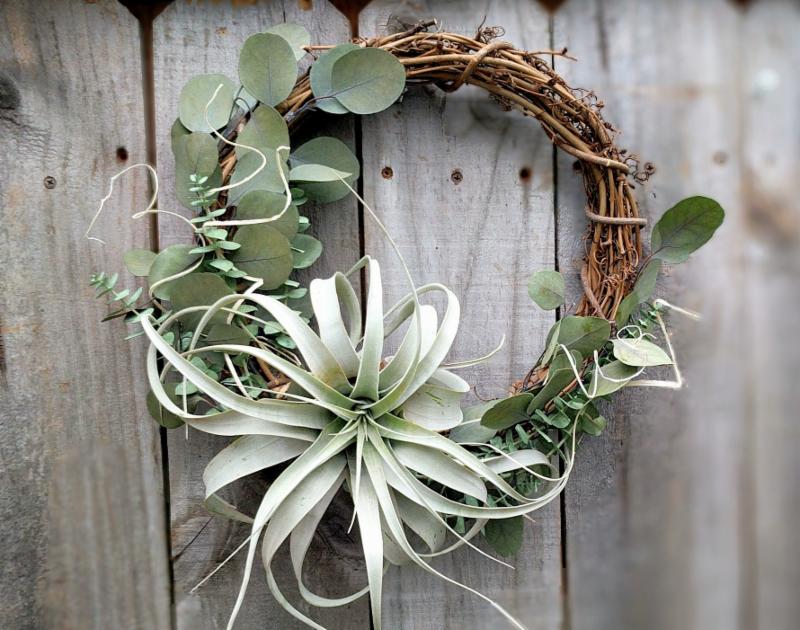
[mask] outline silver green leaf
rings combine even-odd
[[[522,393],[499,401],[482,415],[481,424],[485,427],[495,430],[500,430],[505,429],[530,419],[527,411],[529,404],[533,401],[534,397],[531,393]]]
[[[169,299],[175,312],[194,306],[209,306],[213,304],[220,298],[234,293],[221,277],[213,273],[200,272],[189,274],[177,279],[170,283]],[[202,316],[202,312],[188,314],[181,318],[182,322],[190,329],[194,329]],[[226,312],[217,312],[211,320],[214,324],[222,324],[227,316]]]
[[[245,194],[254,190],[264,190],[282,194],[285,188],[274,159],[268,159],[266,165],[251,179],[242,184],[240,183],[262,166],[262,160],[259,155],[251,151],[244,155],[237,163],[232,173],[230,183],[236,187],[229,189],[229,204],[236,205]],[[288,177],[288,168],[282,163],[287,179]]]
[[[251,36],[246,40],[241,51],[239,62],[239,77],[244,88],[261,102],[267,105],[274,106],[286,99],[293,89],[297,76],[297,61],[291,45],[281,36],[270,33],[260,33]]]
[[[489,521],[484,528],[486,539],[490,546],[499,554],[506,557],[513,556],[520,550],[523,541],[524,521],[522,515],[508,519],[494,520]]]
[[[682,200],[665,212],[653,229],[651,236],[651,255],[670,263],[681,263],[688,259],[691,253],[697,250],[711,238],[724,219],[724,209],[714,200],[700,195]]]
[[[293,167],[297,168],[302,165],[322,165],[343,173],[350,173],[344,180],[352,187],[360,173],[360,166],[357,158],[344,142],[335,138],[322,136],[315,138],[305,143],[292,153],[290,160]],[[327,203],[338,200],[349,194],[349,188],[341,181],[329,181],[327,182],[305,182],[300,185],[311,200]]]
[[[557,308],[564,303],[565,293],[565,285],[563,277],[558,271],[548,270],[534,272],[530,278],[528,286],[528,293],[530,297],[538,306],[544,310],[552,310]]]
[[[235,92],[235,85],[230,79],[220,74],[206,74],[192,77],[182,89],[179,99],[179,118],[183,126],[190,131],[207,133],[222,128],[228,123]],[[207,105],[212,98],[219,85],[223,86],[208,108],[208,124],[206,122],[204,113]]]
[[[283,212],[286,200],[286,195],[280,193],[262,190],[253,190],[243,195],[238,201],[236,215],[236,220],[248,220],[268,218],[275,216]],[[290,204],[281,218],[268,224],[279,231],[290,240],[297,234],[299,225],[299,214],[297,208],[294,204]]]
[[[559,321],[558,342],[571,350],[575,350],[583,356],[591,356],[594,351],[601,349],[608,340],[611,334],[610,323],[604,319],[594,317],[568,316]]]
[[[613,341],[613,352],[615,357],[627,365],[637,367],[647,367],[665,365],[670,365],[674,362],[664,350],[652,342],[643,337],[636,338],[618,338]]]
[[[360,48],[357,44],[346,43],[337,46],[321,55],[319,59],[310,68],[310,80],[312,91],[316,100],[315,105],[323,111],[336,114],[346,114],[349,110],[336,100],[333,89],[331,76],[335,62],[347,53]]]
[[[123,261],[126,267],[131,274],[138,277],[147,277],[157,255],[156,253],[146,249],[137,249],[128,250],[123,257]]]
[[[318,259],[322,252],[323,247],[321,242],[312,236],[305,234],[297,234],[291,242],[293,261],[293,267],[296,269],[305,269],[309,267]]]
[[[300,60],[307,54],[303,47],[310,45],[311,39],[309,31],[301,25],[292,23],[282,23],[266,29],[265,33],[277,35],[286,40],[289,44],[295,56],[296,60]]]
[[[189,253],[195,246],[186,244],[175,244],[167,247],[158,253],[151,266],[148,275],[148,282],[151,287],[155,284],[185,270],[198,260],[199,255]],[[169,299],[170,289],[174,282],[168,282],[154,289],[154,295],[161,299]]]
[[[250,118],[238,136],[237,142],[258,149],[274,161],[275,150],[282,146],[290,146],[290,141],[288,128],[283,116],[272,107],[263,105],[254,110]],[[238,158],[252,150],[237,145],[236,151]]]
[[[394,103],[401,95],[405,86],[406,75],[404,67],[392,53],[376,48],[360,48],[346,53],[334,63],[331,78],[331,86],[338,102],[351,112],[358,114],[370,114],[382,111]]]
[[[662,264],[661,260],[657,259],[651,259],[641,271],[632,290],[621,302],[617,310],[615,317],[615,322],[618,328],[625,326],[638,305],[650,299],[655,289],[657,280]]]
[[[233,260],[237,267],[249,275],[262,279],[264,283],[263,288],[267,290],[275,289],[281,286],[291,273],[293,266],[293,258],[290,243],[284,234],[269,224],[260,224],[242,226],[238,229],[233,240],[242,246],[228,255]]]

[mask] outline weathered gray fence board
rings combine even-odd
[[[757,72],[773,64],[766,22],[776,27],[777,1],[758,13],[740,10],[730,2],[622,2],[568,3],[555,16],[554,45],[567,45],[580,63],[558,62],[558,68],[573,84],[596,89],[612,122],[624,130],[620,142],[658,165],[654,179],[637,192],[646,214],[654,220],[681,197],[702,192],[718,199],[729,213],[714,243],[664,282],[664,294],[679,304],[702,312],[705,320],[697,324],[670,316],[679,357],[689,384],[681,393],[646,391],[625,394],[613,408],[611,427],[602,438],[584,442],[578,468],[566,491],[566,520],[571,627],[576,628],[753,628],[758,615],[770,620],[755,583],[778,586],[784,611],[790,610],[781,580],[760,580],[757,571],[761,549],[754,534],[764,514],[754,499],[756,471],[775,462],[757,460],[753,446],[769,428],[786,427],[786,421],[755,410],[768,380],[776,392],[786,395],[789,379],[769,368],[769,355],[762,354],[762,371],[754,370],[748,356],[757,337],[746,332],[780,320],[769,315],[780,296],[797,305],[797,292],[785,282],[768,294],[776,301],[759,303],[752,290],[766,281],[771,263],[746,271],[742,261],[752,242],[752,205],[742,193],[748,168],[754,168],[742,132],[743,116]],[[571,172],[571,160],[561,158],[558,163],[561,268],[575,276],[583,193]],[[782,128],[780,147],[796,141],[797,117],[785,110],[795,139]],[[787,172],[796,148],[785,156],[774,146]],[[749,143],[768,151],[755,128]],[[773,507],[791,491],[779,485]],[[790,26],[784,22],[781,29],[787,50]],[[749,57],[761,49],[761,67]],[[770,623],[759,627],[788,627]]]
[[[0,535],[2,539],[0,628],[169,628],[169,588],[158,431],[144,412],[143,343],[122,340],[128,332],[122,322],[100,323],[106,309],[87,285],[91,271],[120,271],[122,252],[132,246],[148,246],[148,225],[130,223],[129,214],[147,204],[147,179],[137,174],[122,180],[95,232],[106,240],[106,246],[88,242],[83,234],[108,184],[108,178],[125,164],[145,159],[138,22],[120,5],[110,0],[94,3],[45,1],[30,5],[8,2],[0,5],[0,130],[4,143],[0,161],[0,196],[3,215],[0,246],[3,273],[0,277],[0,408],[3,414],[0,435]],[[117,147],[125,147],[124,159],[117,159]]]
[[[312,42],[347,42],[351,33],[344,17],[326,2],[314,2],[312,11],[301,11],[297,2],[290,1],[244,6],[228,3],[172,4],[154,22],[154,49],[157,120],[158,163],[164,186],[160,200],[161,208],[175,209],[173,164],[168,131],[176,116],[179,92],[187,79],[202,72],[222,72],[237,81],[238,53],[246,37],[283,21],[301,23],[312,33]],[[187,592],[246,538],[250,527],[209,516],[202,504],[204,493],[201,471],[227,441],[192,431],[187,442],[183,430],[170,432],[169,447],[172,535],[178,628],[215,628],[224,624],[231,610],[242,575],[244,555],[240,555],[191,597]],[[308,584],[320,592],[340,596],[363,587],[365,579],[356,545],[346,531],[350,519],[345,502],[335,502],[331,518],[323,527],[325,533],[317,539],[307,560]],[[308,271],[319,276],[327,275],[358,258],[359,243],[357,206],[352,198],[320,207],[302,206],[312,223],[311,233],[324,240],[324,256]],[[236,625],[240,628],[278,627],[284,629],[305,627],[282,610],[268,592],[261,567],[255,567],[245,603]],[[346,608],[311,613],[332,627],[362,629],[369,626],[368,602],[364,599]],[[254,479],[228,498],[247,511],[254,512],[266,487],[264,483]],[[352,120],[316,118],[328,134],[336,135],[353,146]],[[166,219],[160,222],[160,246],[185,241],[187,234],[179,222]],[[294,603],[297,599],[287,553],[275,560],[275,573]]]
[[[748,622],[756,628],[784,630],[796,627],[800,614],[800,600],[797,596],[800,573],[800,536],[795,525],[800,509],[800,458],[795,447],[800,441],[800,425],[796,419],[798,394],[795,380],[800,368],[800,357],[795,330],[800,301],[800,206],[797,202],[797,182],[800,177],[800,83],[796,77],[800,61],[800,4],[787,0],[755,4],[744,16],[742,41],[749,43],[742,51],[743,57],[740,97],[742,103],[741,182],[740,193],[749,241],[741,250],[747,269],[747,295],[752,314],[747,334],[751,347],[741,349],[748,363],[750,386],[748,434],[751,481],[743,489],[750,494],[752,545],[747,549],[755,607]]]
[[[452,355],[461,358],[484,355],[506,333],[505,349],[489,363],[463,372],[484,399],[505,395],[511,382],[522,377],[538,355],[554,315],[536,310],[526,295],[527,278],[533,270],[554,268],[553,148],[534,120],[504,112],[483,92],[468,87],[446,97],[440,90],[411,88],[400,104],[379,115],[362,118],[365,198],[385,223],[403,253],[418,284],[439,281],[453,289],[461,302],[462,323]],[[535,524],[526,523],[525,546],[511,562],[517,570],[505,569],[466,547],[433,563],[438,570],[489,595],[533,628],[560,628],[562,614],[561,583],[560,513],[557,501],[534,515]],[[481,629],[504,623],[500,615],[481,600],[412,566],[389,570],[384,601],[384,627],[418,630],[448,628]],[[378,33],[391,15],[412,23],[419,17],[438,17],[444,29],[474,35],[485,14],[486,24],[506,27],[505,39],[536,50],[549,48],[548,18],[537,2],[430,2],[420,3],[374,2],[363,12],[359,30],[364,37]],[[408,292],[407,282],[387,241],[370,218],[365,218],[365,251],[381,260],[386,305]]]

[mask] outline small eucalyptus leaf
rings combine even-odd
[[[671,365],[673,362],[664,350],[650,341],[643,337],[641,338],[629,338],[615,339],[613,343],[613,351],[616,358],[627,365],[637,367],[647,367],[663,365]]]
[[[588,389],[590,393],[594,393],[595,397],[605,396],[615,392],[627,385],[629,381],[635,377],[639,368],[626,365],[619,360],[615,360],[601,368],[602,376],[596,367],[593,373],[591,383]]]
[[[306,234],[298,234],[291,242],[293,258],[293,265],[295,269],[304,269],[309,267],[318,259],[322,252],[322,244],[318,239]]]
[[[529,281],[528,288],[529,297],[543,310],[553,310],[560,306],[564,303],[565,291],[565,285],[563,277],[558,271],[548,270],[534,272]]]
[[[532,394],[528,393],[523,393],[500,400],[484,413],[481,419],[481,424],[489,429],[500,430],[505,429],[525,421],[530,417],[527,411],[528,406],[534,398]]]
[[[351,112],[358,114],[371,114],[384,110],[394,103],[401,95],[405,86],[406,75],[404,67],[392,53],[378,48],[361,48],[346,53],[334,63],[331,78],[333,93],[338,101]]]
[[[334,64],[344,55],[360,48],[357,44],[346,43],[337,46],[321,55],[319,59],[310,68],[310,80],[312,91],[316,99],[316,106],[323,111],[336,114],[346,114],[349,110],[339,103],[333,92],[331,76]]]
[[[488,521],[484,527],[484,534],[489,545],[500,555],[506,557],[515,555],[520,549],[523,543],[524,523],[522,515],[504,519],[493,519]]]
[[[301,60],[306,54],[304,47],[310,45],[311,39],[309,31],[304,27],[300,25],[292,23],[282,23],[266,29],[266,33],[277,35],[286,40],[290,45],[297,61]]]
[[[176,169],[175,180],[175,191],[177,199],[182,205],[196,211],[200,209],[194,204],[198,199],[198,193],[191,190],[195,185],[189,180],[192,174],[190,170],[185,170],[181,169]],[[208,188],[214,188],[220,186],[222,182],[222,172],[219,165],[210,175],[203,185]]]
[[[238,249],[233,251],[230,256],[238,268],[244,271],[249,275],[263,279],[265,290],[278,289],[290,275],[293,267],[293,258],[290,243],[282,233],[268,224],[242,226],[237,231],[233,240],[242,246]]]
[[[689,255],[708,241],[724,220],[724,209],[714,200],[700,195],[682,200],[665,212],[653,229],[651,236],[651,255],[670,263],[681,263],[688,259]]]
[[[611,333],[610,323],[604,319],[595,317],[567,316],[560,321],[558,337],[559,343],[570,349],[578,351],[581,355],[587,357],[592,355],[593,351],[601,349],[609,338]]]
[[[304,182],[339,182],[348,178],[352,173],[337,170],[328,166],[317,164],[302,164],[295,167],[290,170],[290,180]]]
[[[263,152],[274,165],[276,159],[275,152],[278,147],[290,145],[289,133],[287,125],[283,117],[273,108],[264,104],[255,110],[238,136],[237,143],[251,146]],[[251,151],[243,147],[236,147],[236,151],[238,158]]]
[[[192,77],[182,89],[179,100],[179,113],[180,121],[184,127],[190,131],[209,133],[225,126],[228,122],[235,91],[235,84],[222,74],[206,74]],[[206,107],[220,84],[222,88],[208,108],[208,119],[210,126],[205,121],[204,112]]]
[[[253,190],[243,195],[238,203],[236,211],[236,219],[245,220],[268,218],[280,214],[283,210],[286,199],[285,194],[261,190]],[[299,216],[297,207],[291,203],[281,218],[266,224],[275,228],[287,237],[287,239],[292,239],[297,234],[299,225]]]
[[[220,298],[233,293],[224,280],[214,273],[204,272],[197,272],[180,278],[171,283],[170,296],[169,298],[174,312],[193,306],[209,306]],[[202,311],[186,315],[180,319],[191,329],[195,327],[203,315]],[[224,311],[218,311],[211,319],[211,323],[224,323],[227,315]]]
[[[148,275],[148,281],[151,286],[162,280],[185,270],[198,259],[199,255],[189,253],[195,246],[187,244],[175,244],[167,247],[158,253],[151,266]],[[168,282],[155,289],[154,295],[160,299],[169,299],[170,291],[175,282]]]
[[[126,267],[131,274],[138,277],[147,277],[157,255],[156,253],[146,249],[137,249],[128,250],[123,257],[123,261]]]
[[[632,314],[638,305],[650,299],[655,289],[657,280],[662,264],[661,260],[657,259],[651,259],[641,271],[632,291],[623,299],[618,308],[615,318],[617,328],[621,328],[626,325]]]
[[[287,98],[293,89],[297,76],[297,60],[289,42],[281,36],[270,33],[260,33],[251,36],[246,40],[241,51],[239,62],[239,76],[242,84],[246,90],[264,104],[275,106]]]
[[[343,179],[352,187],[360,172],[360,166],[358,160],[351,150],[341,141],[332,137],[317,137],[302,145],[291,154],[291,163],[294,168],[304,165],[322,165],[350,175]],[[350,191],[346,184],[338,181],[322,182],[304,182],[301,186],[310,199],[325,203],[336,201],[348,195]]]
[[[264,190],[279,193],[284,193],[284,187],[275,160],[268,158],[265,166],[255,176],[244,184],[240,184],[244,179],[256,171],[263,164],[260,156],[253,152],[248,152],[238,161],[232,173],[230,183],[238,186],[229,190],[229,204],[236,205],[245,194],[254,190]],[[288,168],[284,165],[285,174],[288,179]]]

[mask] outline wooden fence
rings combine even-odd
[[[606,434],[582,444],[577,469],[560,501],[537,513],[512,572],[464,549],[438,562],[438,568],[494,597],[534,629],[676,628],[789,630],[800,620],[800,511],[797,404],[800,219],[796,190],[800,175],[800,6],[793,0],[734,2],[728,0],[396,1],[374,1],[357,17],[360,35],[377,34],[390,18],[437,17],[447,29],[472,34],[480,22],[505,27],[505,39],[532,50],[566,46],[580,61],[554,60],[571,84],[595,89],[606,104],[606,117],[624,131],[620,142],[657,166],[657,176],[636,191],[644,211],[653,219],[684,195],[704,193],[718,198],[729,214],[716,240],[664,283],[673,301],[704,313],[700,324],[674,320],[675,338],[690,386],[680,393],[629,393],[612,409]],[[150,225],[127,218],[147,201],[145,177],[126,179],[100,227],[107,244],[88,243],[83,233],[110,176],[126,164],[155,160],[162,176],[161,207],[174,203],[169,134],[181,86],[193,73],[222,72],[235,77],[237,53],[246,36],[279,21],[305,24],[317,42],[336,43],[351,37],[349,21],[326,1],[171,3],[152,22],[139,7],[142,22],[115,0],[0,1],[0,191],[3,219],[0,225],[0,410],[0,628],[199,629],[224,628],[243,565],[233,561],[194,596],[188,591],[247,536],[248,527],[209,517],[202,507],[202,469],[222,441],[196,432],[161,433],[146,413],[142,338],[127,343],[123,323],[100,324],[103,311],[87,284],[91,271],[121,269],[121,253],[132,245],[162,247],[186,236],[176,221]],[[554,316],[536,310],[526,297],[526,278],[535,269],[560,268],[575,299],[584,225],[582,190],[570,157],[557,154],[533,121],[503,112],[481,92],[411,89],[400,104],[374,117],[322,119],[328,132],[345,140],[363,159],[363,191],[396,238],[418,281],[442,280],[458,293],[465,316],[454,354],[464,358],[486,350],[497,340],[486,332],[505,329],[508,341],[502,355],[467,375],[482,397],[499,396],[535,357]],[[501,628],[500,617],[480,601],[409,567],[387,574],[384,628],[412,630]],[[349,266],[363,250],[390,261],[386,242],[351,198],[312,212],[313,228],[327,247],[314,272],[321,275]],[[349,513],[344,502],[334,508],[310,555],[310,584],[336,593],[366,582],[357,547],[347,532]],[[272,601],[257,572],[237,628],[291,630],[300,626]],[[367,601],[315,615],[326,627],[344,630],[371,628]],[[257,479],[241,487],[237,502],[250,506],[265,486]],[[404,286],[397,267],[388,264],[386,293],[396,297]]]

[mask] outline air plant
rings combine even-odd
[[[491,599],[439,573],[428,561],[470,542],[488,520],[528,514],[559,496],[572,468],[573,441],[563,474],[554,473],[551,460],[535,448],[481,458],[441,433],[459,425],[465,417],[459,403],[470,386],[443,364],[456,335],[460,314],[458,298],[442,284],[430,284],[414,289],[384,314],[380,269],[377,262],[367,256],[348,273],[312,281],[310,294],[319,335],[295,312],[274,298],[256,293],[224,296],[209,307],[193,307],[175,313],[156,329],[147,317],[141,323],[151,343],[148,359],[148,378],[159,404],[197,430],[219,435],[240,436],[209,462],[204,474],[209,507],[251,524],[245,574],[228,626],[232,627],[244,598],[259,540],[269,589],[289,614],[316,628],[322,627],[294,607],[280,591],[270,567],[278,547],[288,539],[301,597],[314,606],[341,606],[369,593],[375,627],[381,628],[381,594],[384,571],[389,564],[412,563],[487,600],[517,627],[524,627]],[[331,499],[342,487],[353,497],[354,519],[358,520],[369,586],[347,597],[331,599],[313,593],[303,584],[302,567],[312,537]],[[199,345],[210,319],[224,314],[230,323],[243,303],[250,302],[276,320],[296,343],[302,366],[265,347],[234,344]],[[202,353],[250,356],[289,377],[295,385],[288,391],[257,399],[244,387],[239,394],[216,381],[191,360]],[[252,520],[222,500],[216,493],[244,476],[292,461],[268,488]],[[218,406],[210,415],[196,415],[179,406],[165,390],[165,380],[173,369]],[[202,312],[187,351],[179,353],[163,336],[180,317]],[[524,496],[501,477],[502,473],[522,469],[544,482],[533,496]],[[348,276],[363,267],[368,272],[369,286],[364,326],[358,298]],[[385,339],[404,325],[408,325],[394,356],[384,356]],[[440,319],[435,308],[418,300],[430,292],[444,295],[446,307]],[[451,525],[452,517],[468,519],[472,526],[461,536]],[[489,490],[505,496],[505,506],[490,505]],[[424,549],[415,548],[408,536],[409,529],[424,542]],[[160,371],[158,354],[166,361]]]

